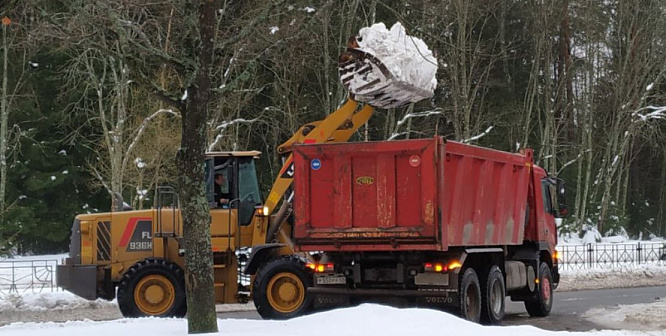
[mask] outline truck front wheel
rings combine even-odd
[[[552,276],[548,263],[542,262],[539,269],[539,282],[537,288],[538,291],[535,299],[529,301],[525,301],[525,306],[528,313],[531,317],[544,317],[549,315],[551,311],[553,303],[552,288],[553,290]]]
[[[479,279],[477,273],[471,268],[467,268],[464,272],[460,284],[460,311],[461,317],[470,321],[477,323],[480,321],[482,303]]]
[[[306,267],[304,262],[297,257],[284,257],[272,261],[261,267],[257,273],[254,283],[253,290],[253,300],[259,314],[266,319],[287,319],[302,315],[308,310],[312,302],[311,297],[306,293],[307,289],[312,283],[312,275]]]

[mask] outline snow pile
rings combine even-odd
[[[103,300],[89,301],[74,295],[68,292],[54,292],[50,293],[30,294],[16,294],[14,293],[0,296],[0,312],[11,311],[41,311],[53,309],[93,309],[102,308],[105,306],[116,307],[116,303]]]
[[[558,291],[568,291],[607,288],[622,288],[652,286],[663,286],[666,282],[666,266],[662,266],[654,264],[648,264],[646,265],[638,265],[633,268],[586,269],[570,270],[560,270],[561,277]]]
[[[637,330],[666,330],[666,301],[656,301],[655,303],[647,304],[620,305],[613,307],[604,307],[594,308],[585,313],[584,317],[598,324],[611,328],[625,328],[630,327]]]
[[[357,41],[360,50],[373,55],[383,63],[396,80],[406,85],[415,87],[425,92],[424,96],[432,97],[437,84],[436,77],[437,61],[432,52],[421,39],[407,35],[404,27],[398,21],[388,30],[384,23],[379,23],[360,29]],[[357,78],[356,82],[350,84],[350,91],[355,95],[357,88],[372,81],[376,78],[371,74],[365,78]],[[419,95],[418,100],[411,100],[413,103],[424,98]]]
[[[615,335],[645,335],[646,333],[627,331],[609,331],[578,333],[545,331],[532,326],[487,327],[465,321],[443,312],[425,309],[400,309],[376,305],[365,304],[357,307],[330,311],[285,321],[271,321],[236,319],[218,320],[219,335],[241,335],[245,336],[284,335],[296,336],[301,335],[337,336],[341,335],[352,336],[380,335],[387,336],[421,335],[419,336],[450,334],[456,335],[495,336],[571,335],[585,336],[590,335],[606,336]],[[183,319],[171,319],[141,318],[102,322],[85,321],[81,322],[51,323],[18,323],[0,328],[0,334],[7,336],[31,336],[37,334],[47,334],[51,336],[114,336],[126,334],[153,335],[187,335],[187,321]],[[664,332],[653,332],[648,335],[666,335]]]

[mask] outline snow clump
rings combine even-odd
[[[426,91],[432,96],[437,84],[436,76],[437,66],[437,61],[432,52],[422,39],[407,35],[402,23],[396,22],[389,31],[383,23],[379,23],[360,29],[357,41],[360,49],[377,57],[387,68],[397,80],[413,85]]]

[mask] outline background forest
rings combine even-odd
[[[389,27],[397,20],[431,47],[439,61],[438,87],[434,98],[404,108],[379,111],[354,138],[355,142],[439,136],[508,151],[533,147],[538,164],[567,181],[569,213],[561,230],[578,235],[591,228],[614,234],[625,230],[632,236],[665,235],[666,223],[666,1],[662,0],[540,0],[247,0],[243,1],[219,0],[212,79],[215,89],[208,126],[209,150],[262,150],[259,171],[263,190],[268,190],[281,165],[275,149],[304,123],[323,118],[343,102],[347,94],[337,78],[337,57],[359,28],[383,21]],[[156,185],[175,184],[174,160],[180,141],[180,114],[166,102],[184,101],[189,74],[196,70],[186,42],[192,38],[195,18],[181,15],[186,7],[198,5],[198,1],[126,0],[5,0],[1,1],[0,182],[0,250],[38,253],[66,251],[72,219],[78,213],[109,212],[115,191],[135,208],[152,207]]]

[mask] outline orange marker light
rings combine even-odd
[[[448,269],[451,270],[462,267],[462,265],[461,263],[457,261],[453,261],[448,265]]]

